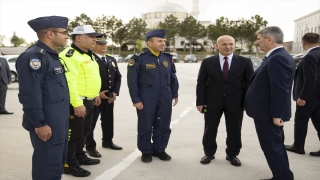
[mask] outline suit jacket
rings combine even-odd
[[[291,92],[293,80],[295,72],[295,63],[291,55],[283,48],[280,48],[275,50],[266,58],[262,64],[254,73],[250,81],[250,86],[247,92],[245,100],[245,107],[247,115],[259,121],[270,121],[271,118],[280,118],[284,121],[289,121],[291,114]]]
[[[299,64],[296,70],[295,78],[294,79],[293,96],[293,100],[295,100],[296,101],[299,97],[300,98],[307,101],[318,100],[320,99],[320,46],[309,51]]]
[[[99,66],[99,68],[101,79],[101,88],[100,92],[106,90],[108,90],[108,92],[113,92],[119,95],[120,88],[121,84],[121,75],[116,61],[112,56],[108,55],[106,55],[106,60],[109,62],[107,63],[103,61],[95,54],[94,55],[96,60]]]
[[[7,61],[5,58],[1,58],[0,56],[0,78],[5,84],[9,84],[7,83],[12,82],[11,76],[11,72]]]
[[[219,55],[212,56],[203,60],[200,67],[197,81],[196,96],[197,94],[196,104],[197,106],[202,105],[207,105],[207,111],[215,111],[219,108],[224,96],[226,104],[228,110],[232,112],[238,112],[244,110],[244,106],[243,102],[249,83],[250,78],[253,73],[253,66],[251,60],[248,58],[240,56],[234,54],[231,63],[227,78],[224,78],[222,72],[219,59]]]

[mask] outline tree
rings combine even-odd
[[[191,44],[197,40],[198,39],[206,37],[206,31],[204,26],[199,22],[191,16],[190,16],[186,18],[181,22],[179,34],[181,37],[185,37],[189,42],[190,55],[192,52]]]
[[[136,42],[136,40],[143,40],[145,38],[145,34],[147,30],[146,28],[147,26],[146,22],[143,19],[139,18],[135,18],[135,17],[131,19],[127,25],[128,29],[128,39],[133,40],[131,41]],[[136,44],[134,44],[134,53],[136,53]]]
[[[123,23],[121,19],[118,19],[114,16],[112,16],[112,17],[108,19],[107,23],[108,31],[110,37],[112,41],[112,45],[116,38],[116,34],[119,29],[123,26]],[[112,47],[112,55],[113,53],[113,45]]]
[[[14,31],[13,34],[13,35],[10,40],[14,47],[18,47],[19,46],[22,44],[26,43],[26,41],[22,38],[18,37]]]
[[[160,20],[159,27],[160,28],[166,31],[166,39],[169,45],[171,44],[173,45],[173,49],[174,53],[176,50],[175,46],[176,36],[178,35],[180,27],[180,23],[177,17],[176,17],[171,14],[165,18],[163,23]]]
[[[82,25],[89,25],[94,26],[94,22],[91,18],[86,15],[87,14],[82,13],[82,14],[79,15],[81,16],[76,16],[74,20],[73,21],[69,21],[69,26],[68,24],[67,30],[68,32],[72,32],[75,27]]]
[[[126,25],[122,25],[122,27],[121,27],[116,31],[115,36],[115,43],[117,43],[120,45],[119,52],[119,56],[121,53],[121,48],[123,43],[127,38],[128,34],[127,33],[127,27]]]
[[[5,35],[0,35],[0,46],[4,47],[4,45],[5,47],[4,42],[6,38]]]

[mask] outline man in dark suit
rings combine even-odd
[[[12,83],[11,76],[11,72],[7,61],[5,58],[1,58],[0,56],[0,114],[13,114],[12,112],[8,112],[5,108],[5,103],[8,86],[9,85]]]
[[[296,101],[295,123],[294,128],[294,141],[293,145],[286,145],[286,150],[300,154],[305,154],[304,148],[306,135],[307,135],[308,123],[310,117],[313,124],[318,134],[319,141],[320,139],[320,49],[319,47],[320,35],[316,33],[306,33],[302,38],[302,45],[306,53],[306,54],[297,68],[295,77],[294,81],[293,94],[293,100]],[[316,152],[310,152],[310,156],[320,156],[320,150]]]
[[[287,154],[283,143],[284,141],[284,135],[283,126],[285,121],[289,121],[291,114],[291,92],[292,84],[295,72],[295,64],[292,57],[283,47],[283,32],[279,27],[269,26],[256,32],[257,38],[255,45],[259,47],[260,50],[266,52],[266,56],[261,65],[254,73],[250,80],[250,86],[247,92],[245,100],[245,107],[247,115],[253,118],[261,148],[263,151],[273,175],[271,179],[280,180],[293,180],[293,174],[290,169]]]
[[[107,44],[105,37],[98,37],[96,45],[93,49],[94,55],[96,60],[99,65],[99,69],[102,83],[100,93],[101,102],[100,106],[96,106],[94,110],[94,117],[90,134],[86,137],[86,149],[88,154],[94,157],[101,157],[101,155],[96,149],[96,144],[93,133],[100,113],[101,112],[102,141],[102,147],[109,148],[115,150],[121,150],[122,147],[115,145],[112,140],[114,133],[114,116],[113,112],[114,106],[114,102],[119,94],[121,82],[121,76],[116,60],[110,55],[106,54],[108,49]]]
[[[219,51],[219,55],[217,55],[207,58],[202,61],[198,76],[196,93],[197,97],[196,101],[197,109],[201,112],[207,110],[204,114],[205,124],[205,129],[203,137],[203,143],[205,156],[201,158],[200,163],[205,164],[210,163],[211,159],[215,158],[214,154],[216,153],[217,147],[216,139],[218,126],[222,115],[224,112],[227,132],[227,137],[226,142],[227,146],[226,151],[226,158],[233,166],[241,166],[240,160],[236,157],[239,153],[242,146],[241,139],[241,129],[243,117],[244,105],[243,103],[245,94],[247,90],[250,78],[253,73],[253,66],[250,59],[233,54],[235,46],[235,41],[233,37],[226,35],[218,38],[216,47]]]

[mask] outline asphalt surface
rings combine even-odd
[[[118,180],[175,180],[179,179],[186,180],[254,180],[265,178],[271,178],[272,175],[259,144],[252,119],[244,114],[242,133],[242,142],[243,146],[238,157],[242,163],[242,167],[234,167],[226,160],[225,148],[226,130],[223,116],[221,120],[217,137],[218,149],[214,159],[207,165],[200,164],[200,159],[204,155],[202,145],[202,138],[204,127],[203,115],[198,112],[195,107],[195,94],[196,80],[200,63],[176,63],[178,77],[180,85],[179,98],[179,104],[173,108],[172,121],[171,125],[172,131],[169,143],[166,152],[172,156],[172,160],[167,162],[162,161],[155,157],[151,163],[145,164],[140,161],[141,155],[137,148],[136,142],[137,132],[137,119],[136,112],[132,105],[128,91],[126,77],[126,63],[120,63],[119,67],[123,76],[120,94],[116,101],[115,108],[115,128],[114,143],[123,147],[123,150],[117,151],[101,147],[101,130],[99,122],[95,131],[95,135],[98,146],[97,149],[102,155],[100,164],[91,166],[81,166],[85,169],[91,171],[91,175],[84,178],[79,178],[68,175],[63,175],[62,179],[67,180],[73,180],[77,179],[88,180],[107,180],[111,179]],[[31,179],[31,161],[33,149],[30,142],[28,131],[24,130],[21,125],[23,112],[17,96],[18,92],[18,84],[14,83],[8,87],[6,109],[15,113],[12,115],[0,115],[0,180],[27,180]],[[305,149],[306,155],[301,155],[288,152],[291,170],[293,171],[296,180],[318,180],[320,176],[320,157],[313,157],[309,155],[309,151],[318,151],[320,148],[320,144],[315,130],[311,122],[310,123]],[[293,119],[285,124],[285,144],[292,144],[294,124]],[[295,106],[293,102],[292,109],[293,115],[295,110]]]

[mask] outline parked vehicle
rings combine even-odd
[[[128,60],[135,54],[130,54],[125,57],[124,62],[128,62]]]
[[[18,77],[15,65],[17,59],[19,55],[3,55],[5,56],[1,56],[6,59],[9,65],[10,70],[11,72],[12,82],[14,82],[18,80]]]
[[[304,53],[300,53],[302,54],[297,54],[293,56],[294,62],[295,60],[296,68],[298,66],[300,62],[304,57],[306,54]]]
[[[184,63],[191,62],[197,63],[198,61],[198,59],[196,55],[194,54],[187,54],[184,59]]]
[[[112,54],[111,56],[115,58],[117,62],[117,63],[122,62],[123,62],[123,57],[117,54]]]
[[[178,58],[178,54],[176,53],[171,53],[173,61],[175,62],[179,62]]]
[[[262,62],[262,59],[258,57],[252,56],[243,56],[249,58],[251,61],[252,62],[254,71],[259,68]]]

